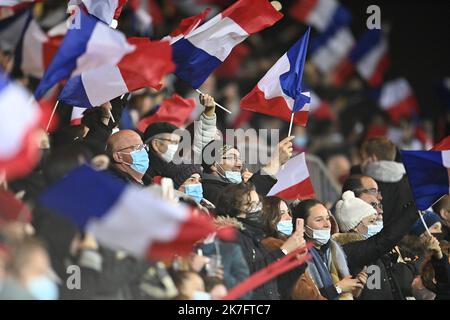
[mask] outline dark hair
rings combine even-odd
[[[296,229],[296,219],[300,218],[304,220],[306,226],[306,222],[310,214],[310,209],[314,206],[318,204],[325,206],[322,202],[316,199],[306,199],[308,200],[301,201],[292,206],[291,208],[293,227],[293,231],[297,230]]]
[[[363,189],[362,178],[365,176],[357,174],[359,175],[352,175],[346,179],[343,185],[342,190],[342,194],[346,191],[353,191],[359,189]],[[361,194],[356,194],[355,192],[355,196],[357,197]]]
[[[224,285],[224,284],[223,280],[218,277],[210,276],[208,276],[204,278],[205,290],[206,292],[210,292],[216,285]]]
[[[281,218],[280,209],[280,205],[283,200],[277,197],[273,196],[269,196],[264,198],[262,202],[263,204],[262,214],[263,226],[264,224],[266,234],[273,237],[278,238],[281,236],[277,229],[277,225]]]
[[[385,137],[374,137],[370,138],[363,142],[361,148],[361,152],[365,153],[369,156],[375,155],[379,160],[394,161],[396,156],[397,150],[396,152],[396,147],[392,141]]]
[[[60,129],[54,132],[50,136],[50,144],[52,149],[60,147],[71,144],[74,142],[83,138],[84,131],[85,125],[74,125],[72,126],[67,126]]]
[[[85,162],[90,161],[92,155],[90,151],[84,146],[80,144],[75,145],[68,145],[57,149],[52,151],[46,160],[43,167],[43,173],[46,183],[50,184],[55,182],[64,176],[72,170],[80,165]]]
[[[216,214],[220,216],[226,216],[235,217],[242,213],[242,207],[250,202],[250,192],[256,190],[253,184],[249,182],[246,183],[235,184],[225,187],[219,196],[216,208]]]

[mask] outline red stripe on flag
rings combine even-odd
[[[279,12],[267,1],[243,0],[239,0],[222,12],[222,17],[228,17],[241,26],[249,35],[257,32],[272,25],[282,18],[284,15]]]
[[[388,54],[386,53],[379,61],[375,69],[374,73],[368,81],[369,85],[374,86],[378,86],[382,83],[384,75],[387,69],[389,68],[390,64],[390,59]]]
[[[286,189],[282,191],[277,193],[276,196],[282,199],[287,200],[299,200],[310,199],[315,197],[315,194],[313,186],[311,181],[310,178],[307,179]]]
[[[192,209],[186,221],[182,222],[175,238],[167,242],[156,241],[152,243],[148,251],[148,258],[157,260],[171,257],[174,255],[187,255],[192,252],[194,244],[210,234],[215,232],[216,230],[215,226],[211,217],[202,214],[196,209]]]
[[[277,97],[267,100],[265,99],[264,94],[260,89],[256,86],[253,90],[242,99],[240,103],[241,108],[245,110],[256,112],[277,117],[289,122],[290,121],[292,112],[287,105],[285,99],[281,97]],[[307,121],[309,112],[307,111],[300,111],[295,113],[294,120],[294,124],[302,126],[306,126]]]
[[[175,70],[175,65],[172,61],[172,49],[168,41],[155,41],[153,42],[145,38],[129,38],[128,42],[137,46],[136,50],[126,56],[119,62],[118,67],[129,91],[137,90],[147,86],[160,90],[162,80],[165,75]]]
[[[446,150],[450,150],[450,136],[448,136],[442,140],[434,146],[431,150],[441,151]]]
[[[410,95],[397,103],[390,108],[386,110],[390,117],[394,123],[398,123],[399,122],[401,118],[411,118],[416,112],[417,114],[418,108],[417,101],[414,95],[410,94]]]
[[[43,44],[43,60],[44,72],[48,67],[54,56],[58,50],[62,42],[64,37],[63,36],[59,36],[57,37],[49,37],[48,41]]]
[[[354,66],[352,62],[347,58],[346,58],[334,69],[333,74],[333,84],[336,86],[341,86],[346,79],[351,75],[353,74],[354,70]]]
[[[297,0],[296,3],[291,6],[289,10],[289,14],[292,18],[297,20],[300,22],[305,23],[311,11],[316,7],[317,3],[318,0]]]

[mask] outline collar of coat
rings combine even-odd
[[[354,232],[347,232],[345,233],[339,233],[333,234],[332,239],[341,245],[341,246],[350,243],[364,240],[364,238],[361,234]]]

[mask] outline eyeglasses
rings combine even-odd
[[[223,156],[222,159],[225,160],[231,160],[229,161],[233,160],[235,162],[239,161],[242,162],[242,161],[241,157],[238,156],[234,154],[230,154],[232,155]]]
[[[376,197],[381,195],[381,193],[378,189],[374,188],[371,188],[367,189],[355,189],[354,191],[356,194],[367,193]]]
[[[377,208],[381,210],[383,209],[383,206],[381,202],[371,202],[370,204],[374,209],[378,209]]]
[[[120,152],[127,149],[132,149],[132,151],[140,151],[144,149],[144,150],[148,152],[149,150],[149,146],[146,144],[137,144],[135,145],[134,145],[117,150],[117,152]]]

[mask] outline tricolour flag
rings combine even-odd
[[[8,18],[0,20],[0,50],[10,52],[14,52],[19,44],[23,36],[23,34],[28,25],[31,20],[31,10],[23,10],[12,16],[9,16]]]
[[[311,61],[324,75],[334,71],[350,52],[354,46],[355,42],[353,34],[348,26],[341,26],[336,28],[333,27],[328,29],[323,33],[315,37],[311,42],[311,46],[310,50],[311,54]]]
[[[113,20],[117,20],[119,17],[123,7],[126,4],[127,0],[70,0],[69,3],[69,10],[71,5],[74,5],[78,6],[83,5],[87,12],[105,23],[114,27]]]
[[[165,201],[151,191],[133,184],[127,184],[104,172],[98,172],[85,165],[75,169],[59,181],[45,190],[39,199],[42,205],[60,214],[97,239],[99,243],[114,250],[123,250],[136,256],[157,259],[172,256],[176,254],[185,255],[192,251],[194,243],[214,232],[215,228],[210,217],[200,213],[194,209],[178,204],[173,204]]]
[[[70,122],[70,125],[80,125],[81,123],[81,119],[83,118],[83,114],[86,109],[87,108],[73,107],[72,110]]]
[[[267,196],[276,196],[282,199],[287,200],[307,199],[316,197],[305,160],[305,153],[301,153],[290,159],[280,170],[276,176],[278,180],[269,192]]]
[[[34,3],[41,2],[41,0],[1,0],[0,3],[0,20],[6,19],[15,15],[19,13],[33,5]]]
[[[126,93],[146,87],[160,88],[163,77],[167,74],[175,70],[175,66],[172,61],[172,49],[169,43],[165,41],[155,41],[153,42],[146,38],[129,38],[128,42],[136,47],[134,51],[126,55],[115,65],[105,65],[101,67],[88,70],[79,75],[72,77],[65,85],[60,95],[59,100],[69,105],[87,108],[101,105],[102,104]]]
[[[238,44],[244,41],[248,36],[272,25],[284,16],[276,10],[267,0],[239,0],[224,11],[200,26],[194,29],[189,33],[181,37],[176,37],[171,40],[173,51],[173,59],[177,66],[176,75],[196,88],[200,87],[208,77],[228,56],[233,48]]]
[[[304,36],[291,47],[275,64],[249,93],[241,100],[240,105],[242,109],[278,117],[286,121],[290,121],[292,113],[295,113],[294,118],[294,123],[305,126],[307,122],[310,98],[309,93],[302,91],[302,83],[303,71],[307,49],[310,30],[309,27]]]
[[[447,136],[447,137],[440,141],[440,142],[433,146],[432,150],[441,151],[446,150],[450,150],[450,136]]]
[[[336,0],[298,0],[289,8],[289,15],[293,18],[303,23],[307,24],[316,28],[319,32],[323,32],[328,29],[333,27],[347,25],[351,22],[351,15],[349,11]]]
[[[379,104],[382,109],[387,112],[393,122],[398,123],[403,118],[411,118],[418,113],[418,104],[413,91],[408,81],[403,78],[397,78],[399,79],[392,80],[384,84],[381,88],[379,96]]]
[[[189,119],[191,115],[195,108],[196,104],[195,99],[192,98],[188,99],[183,98],[177,94],[173,94],[172,97],[163,101],[156,112],[154,114],[142,119],[137,125],[137,129],[142,132],[151,124],[157,122],[167,122],[172,124],[178,127],[184,126]]]
[[[383,79],[384,74],[389,66],[388,43],[386,37],[380,29],[373,29],[366,32],[352,50],[347,58],[342,61],[336,69],[334,83],[339,86],[356,69],[360,76],[367,81],[369,85],[374,86],[380,85]]]
[[[401,151],[402,159],[415,200],[416,205],[419,210],[425,210],[430,207],[443,196],[450,193],[450,149],[443,151]]]
[[[0,172],[5,172],[8,179],[19,177],[27,174],[32,171],[39,158],[39,153],[37,140],[37,131],[42,127],[43,117],[42,113],[38,105],[34,101],[31,95],[18,85],[10,82],[2,72],[0,72]]]
[[[127,42],[125,36],[120,32],[112,29],[97,19],[79,11],[74,19],[74,23],[67,33],[58,51],[52,60],[39,85],[35,93],[37,99],[41,98],[50,88],[60,81],[79,75],[83,72],[105,66],[115,66],[127,54],[135,50],[135,46]]]

